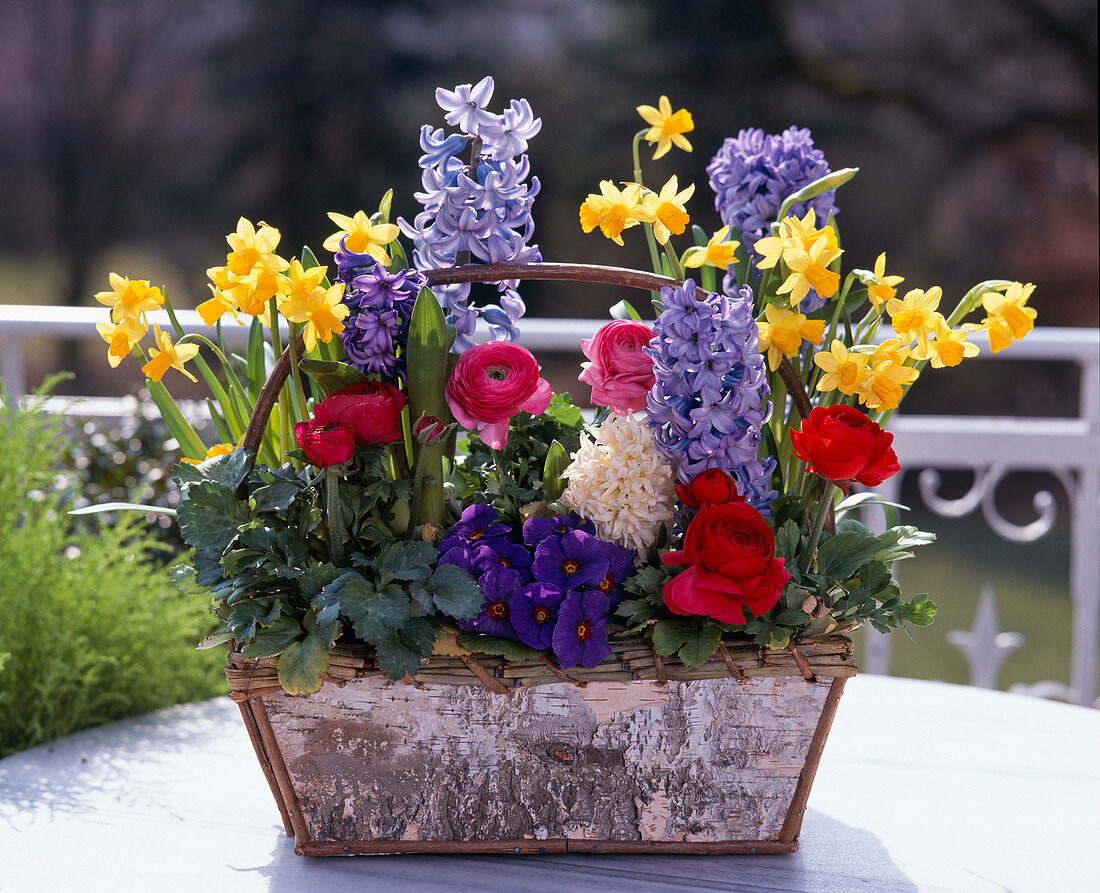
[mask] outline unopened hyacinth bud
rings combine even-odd
[[[430,447],[442,445],[447,439],[455,427],[455,423],[445,424],[436,417],[422,414],[413,427],[413,432],[416,439],[420,444]]]

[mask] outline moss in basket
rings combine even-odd
[[[213,627],[205,599],[173,587],[163,570],[170,557],[141,519],[126,515],[114,525],[77,523],[65,513],[72,495],[55,462],[65,449],[60,420],[41,411],[35,402],[22,408],[0,396],[0,429],[6,447],[0,453],[0,665],[0,757],[97,724],[181,702],[213,696],[225,690],[220,659],[194,651],[194,642]]]

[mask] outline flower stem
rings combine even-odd
[[[632,151],[634,168],[633,175],[634,182],[640,186],[644,185],[642,179],[642,172],[640,158],[640,141],[649,130],[643,128],[634,135],[632,146]],[[651,224],[643,224],[653,266],[655,273],[662,274],[661,266],[657,244]],[[656,292],[652,296],[656,302],[659,298]]]
[[[294,323],[289,323],[288,348],[290,352],[290,361],[294,396],[297,402],[298,410],[298,420],[309,419],[309,411],[307,405],[302,382],[296,345],[297,331]]]
[[[832,482],[822,478],[825,484],[805,549],[799,563],[799,570],[803,573],[808,572],[812,564],[826,519],[832,506],[835,486]]]
[[[339,476],[334,467],[327,467],[325,471],[326,497],[326,510],[325,510],[331,558],[334,564],[339,566],[343,559],[341,520],[339,493]]]

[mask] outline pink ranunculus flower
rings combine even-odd
[[[600,328],[592,339],[581,340],[582,351],[591,362],[583,363],[579,380],[592,386],[591,401],[592,405],[602,405],[621,415],[646,409],[646,396],[655,383],[652,359],[642,350],[649,345],[653,335],[651,328],[643,322],[631,320],[614,320]]]
[[[476,346],[464,352],[459,359],[446,386],[446,399],[454,417],[465,429],[477,431],[484,442],[494,449],[501,449],[506,445],[509,422],[512,416],[523,410],[537,416],[548,407],[552,394],[550,384],[540,377],[541,368],[528,350],[516,344],[498,341],[491,341]]]

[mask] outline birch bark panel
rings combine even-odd
[[[564,683],[519,688],[500,696],[479,686],[427,685],[420,688],[371,676],[300,699],[274,693],[263,698],[313,841],[550,839],[711,841],[776,838],[790,804],[831,680],[809,683],[797,676],[702,680],[674,683],[591,683],[583,689]]]

